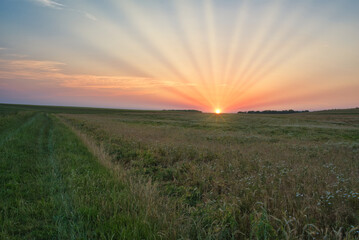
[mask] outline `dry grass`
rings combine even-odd
[[[169,223],[166,235],[187,238],[254,238],[263,239],[284,238],[288,239],[321,238],[353,239],[358,237],[359,211],[359,114],[299,114],[287,116],[263,115],[219,115],[188,113],[156,113],[134,112],[121,114],[91,115],[61,114],[61,119],[70,125],[99,158],[103,159],[104,164],[120,173],[120,180],[129,184],[139,204],[148,205],[149,213],[159,219],[166,219]]]
[[[163,230],[159,235],[167,239],[172,238],[176,238],[178,226],[181,220],[175,209],[176,205],[167,197],[160,194],[157,183],[153,183],[151,179],[132,176],[121,164],[119,164],[113,161],[113,157],[106,151],[103,143],[94,141],[95,140],[69,124],[60,117],[60,121],[69,127],[82,141],[86,145],[90,151],[99,161],[103,165],[117,177],[119,181],[129,187],[130,193],[129,197],[131,204],[127,207],[132,208],[141,208],[145,209],[145,215],[149,217],[149,219],[156,219],[156,222],[159,222]],[[131,209],[127,210],[131,213]]]

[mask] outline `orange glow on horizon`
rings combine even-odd
[[[251,110],[282,109],[310,110],[328,108],[353,108],[359,101],[359,57],[359,31],[357,14],[332,17],[332,12],[344,11],[348,7],[340,1],[330,0],[325,7],[311,1],[268,1],[260,4],[256,1],[201,1],[179,0],[161,2],[149,0],[145,3],[140,1],[109,1],[110,12],[96,1],[86,4],[89,13],[72,10],[80,6],[69,1],[57,10],[67,14],[54,14],[46,28],[33,28],[31,24],[8,33],[0,48],[0,102],[12,102],[77,105],[122,108],[147,109],[193,109],[217,114]],[[38,21],[47,18],[52,8],[45,4],[39,11]],[[4,24],[4,29],[15,27],[10,17]],[[32,40],[28,47],[23,42],[24,36]],[[60,25],[62,31],[47,33],[48,29],[57,29]],[[33,4],[34,10],[39,5]]]

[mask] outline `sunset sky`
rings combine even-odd
[[[251,110],[281,109],[311,110],[359,107],[359,0],[353,0],[197,0],[22,0],[0,0],[0,103],[11,103],[101,107],[135,109],[195,109],[211,112],[218,108],[225,112],[231,112]]]

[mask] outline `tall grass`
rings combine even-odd
[[[162,113],[153,114],[139,113],[114,115],[61,115],[62,119],[86,136],[93,145],[100,146],[102,150],[107,153],[112,163],[129,177],[135,179],[145,179],[159,191],[158,199],[169,198],[165,203],[157,202],[162,214],[171,216],[173,208],[167,206],[171,203],[176,209],[180,221],[173,220],[173,226],[180,228],[178,237],[196,239],[219,239],[242,238],[272,239],[335,238],[352,239],[358,237],[357,227],[359,223],[359,182],[357,177],[359,140],[359,115],[329,115],[301,114],[293,116],[221,115]]]

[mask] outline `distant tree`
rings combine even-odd
[[[276,110],[272,110],[256,111],[248,111],[247,113],[250,114],[287,114],[300,113],[309,112],[309,110],[300,111],[296,111],[292,109],[288,110],[282,110],[280,111]],[[237,112],[240,113],[245,113],[247,112]]]
[[[202,113],[202,111],[191,109],[187,109],[179,110],[171,109],[167,110],[165,109],[161,111],[169,111],[184,112],[191,112]]]

